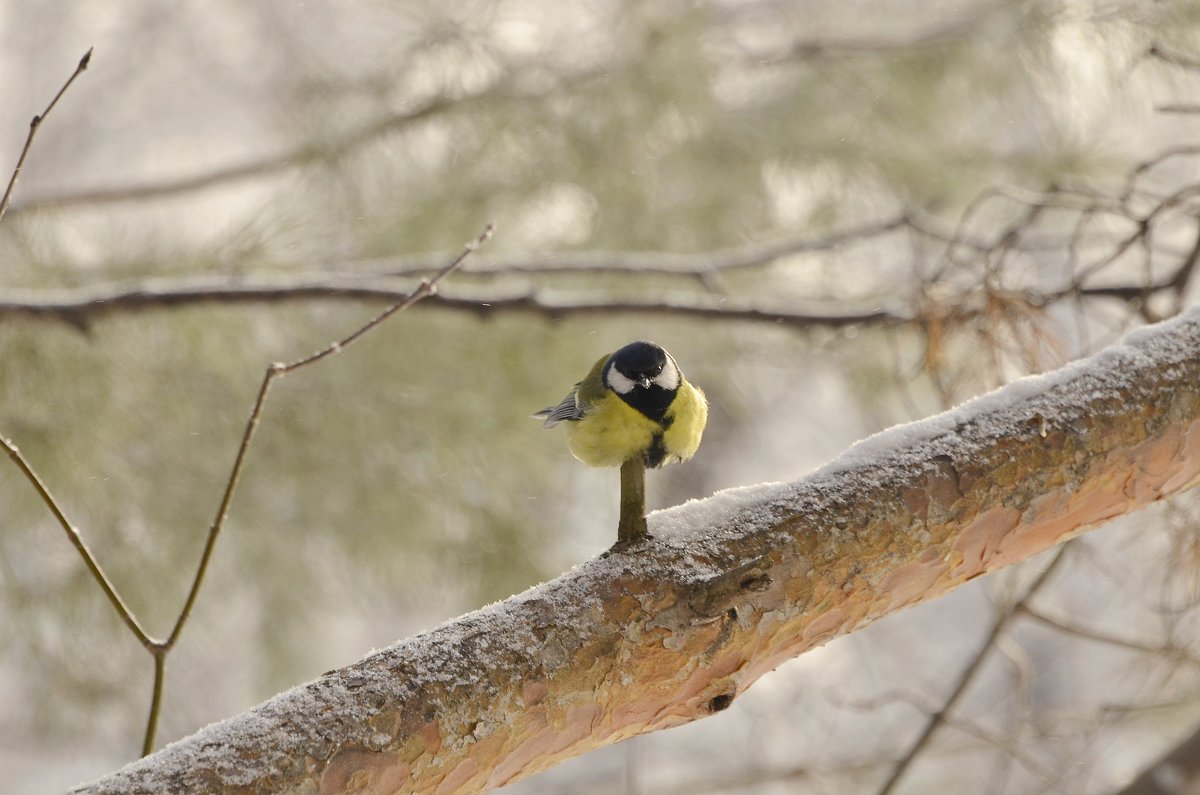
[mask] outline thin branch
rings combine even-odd
[[[155,648],[155,687],[144,742],[144,755],[152,751],[162,693],[162,679],[165,656],[179,639],[195,604],[217,541],[226,521],[242,472],[272,384],[277,378],[338,353],[398,312],[402,311],[425,298],[436,294],[441,281],[458,269],[468,257],[492,236],[495,226],[489,223],[478,237],[466,245],[460,254],[430,277],[421,281],[414,290],[347,336],[312,354],[288,363],[276,362],[267,367],[239,445],[231,471],[188,593],[169,637]]]
[[[165,677],[165,662],[168,649],[160,647],[153,650],[154,666],[154,675],[152,689],[152,696],[143,739],[142,756],[147,756],[153,752],[156,729],[161,710]]]
[[[262,407],[274,377],[273,373],[276,365],[272,364],[265,376],[261,385],[249,419],[245,427],[235,460],[213,523],[210,528],[191,586],[166,643],[167,646],[173,646],[178,639],[190,615],[195,603],[217,540],[228,514],[229,508],[243,469],[248,448],[260,420]]]
[[[1175,103],[1156,106],[1155,110],[1160,113],[1183,114],[1196,114],[1200,113],[1200,104]]]
[[[1091,286],[1082,286],[1083,276],[1075,278],[1072,284],[1061,290],[1042,295],[1028,293],[1024,296],[1033,304],[1042,306],[1072,296],[1087,298],[1109,297],[1128,303],[1139,303],[1144,309],[1146,299],[1161,292],[1169,292],[1174,295],[1176,304],[1175,311],[1179,311],[1198,266],[1200,266],[1200,224],[1198,224],[1195,240],[1174,272],[1168,277],[1160,281],[1142,284],[1126,284]]]
[[[1164,150],[1157,155],[1142,162],[1131,171],[1127,181],[1127,189],[1141,177],[1149,171],[1170,160],[1181,157],[1194,157],[1200,154],[1200,145],[1178,145]]]
[[[1156,58],[1164,62],[1190,70],[1200,71],[1200,61],[1188,56],[1187,56],[1167,50],[1157,43],[1149,47],[1146,54],[1151,57]]]
[[[2,198],[0,198],[0,221],[2,221],[8,210],[15,187],[35,137],[43,122],[53,110],[61,98],[80,74],[88,68],[93,50],[91,47],[80,60],[76,68],[41,114],[33,116],[26,139]]]
[[[1035,621],[1060,632],[1089,641],[1113,646],[1140,653],[1168,657],[1195,667],[1200,667],[1200,658],[1185,649],[1170,642],[1160,645],[1151,644],[1116,635],[1100,630],[1084,627],[1059,617],[1053,617],[1042,611],[1025,604],[1020,606],[1021,612]]]
[[[855,57],[865,55],[881,55],[894,52],[909,53],[917,49],[944,47],[964,39],[984,22],[992,9],[986,7],[978,13],[967,15],[927,30],[919,31],[906,38],[890,37],[848,37],[823,39],[817,38],[792,42],[786,49],[772,53],[749,54],[748,59],[752,64],[765,66],[785,64],[800,60]]]
[[[923,751],[972,683],[990,652],[1024,606],[1048,581],[1062,560],[1067,546],[1059,548],[1051,562],[1027,588],[1023,597],[1000,613],[987,637],[968,665],[963,670],[957,682],[940,709],[931,715],[926,725],[907,753],[894,766],[888,778],[880,789],[877,795],[887,795],[892,792]]]
[[[1026,753],[1013,741],[997,736],[990,731],[967,720],[953,718],[945,715],[943,719],[945,725],[959,732],[996,748],[1016,761],[1027,770],[1047,783],[1055,780],[1055,773]]]
[[[249,179],[269,176],[318,161],[337,157],[377,138],[443,112],[462,101],[442,97],[432,100],[416,109],[384,117],[328,143],[308,143],[275,155],[251,159],[201,173],[137,185],[120,186],[33,199],[18,206],[17,212],[103,203],[142,201],[168,197]]]
[[[952,242],[965,248],[983,252],[991,247],[990,243],[964,236],[956,238],[935,219],[917,211],[909,210],[902,214],[834,232],[824,237],[803,237],[766,244],[716,250],[699,254],[684,254],[650,251],[590,251],[492,257],[486,267],[473,269],[472,276],[550,275],[582,273],[595,274],[678,276],[704,279],[724,272],[759,268],[789,256],[832,250],[881,237],[901,229],[941,242]],[[337,273],[339,277],[354,278],[404,277],[428,271],[434,261],[440,262],[444,253],[382,258],[351,263],[357,270]],[[328,276],[332,269],[324,268],[321,273]]]
[[[1196,234],[1196,238],[1191,248],[1176,271],[1163,286],[1175,291],[1180,303],[1184,297],[1200,263],[1200,219],[1198,219]]]
[[[498,277],[520,275],[612,274],[626,276],[667,276],[693,278],[704,282],[707,278],[724,272],[759,268],[790,256],[832,250],[876,239],[902,229],[940,242],[950,242],[953,236],[934,219],[912,211],[837,231],[822,237],[807,236],[764,244],[722,249],[696,254],[684,254],[654,251],[573,251],[538,254],[499,255],[489,258],[487,264],[470,271],[473,277]],[[346,261],[321,263],[307,276],[298,274],[292,277],[324,280],[363,281],[422,275],[440,266],[453,252],[434,252]],[[953,242],[967,248],[982,251],[992,245],[979,240],[961,239]],[[212,274],[215,283],[237,281],[237,275]]]
[[[150,650],[158,643],[144,630],[131,610],[123,601],[75,526],[69,520],[62,509],[40,477],[20,452],[17,446],[4,436],[0,436],[0,444],[33,486],[65,532],[69,540],[79,553],[93,577],[100,586],[122,620],[143,646]]]
[[[324,143],[305,143],[276,154],[246,160],[209,171],[140,184],[117,186],[28,200],[15,208],[15,212],[119,202],[132,202],[171,197],[220,186],[232,182],[275,175],[302,166],[342,156],[381,137],[471,103],[495,100],[507,104],[540,100],[552,95],[550,90],[508,92],[495,86],[464,96],[437,96],[410,110],[389,114]],[[571,75],[558,89],[576,89],[592,80],[608,80],[609,73],[598,70]]]
[[[903,228],[941,239],[947,234],[928,221],[905,214],[835,232],[823,238],[806,237],[769,244],[717,250],[700,254],[684,254],[639,251],[633,252],[609,251],[567,252],[536,256],[524,255],[492,258],[486,268],[473,269],[472,276],[538,274],[604,273],[626,275],[663,275],[702,278],[723,272],[757,268],[792,255],[831,250],[861,241],[873,239]],[[354,263],[358,270],[338,275],[362,278],[407,276],[427,271],[434,257],[441,261],[442,254],[367,260]]]
[[[552,89],[506,90],[503,81],[477,92],[461,96],[439,96],[425,100],[424,104],[412,110],[390,114],[324,143],[306,143],[277,154],[243,161],[211,171],[137,185],[127,185],[33,199],[19,205],[13,212],[117,202],[131,202],[176,196],[251,178],[267,177],[309,164],[342,156],[363,145],[423,120],[462,108],[469,103],[496,101],[507,106],[546,99],[561,91],[580,91],[591,81],[603,83],[611,78],[610,71],[597,69],[569,74]]]

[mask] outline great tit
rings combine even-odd
[[[559,404],[536,413],[533,417],[544,418],[544,427],[551,428],[563,421],[568,423],[568,448],[577,459],[593,467],[617,467],[638,456],[643,457],[646,467],[655,468],[668,463],[687,460],[697,451],[707,419],[707,403],[703,392],[685,379],[673,357],[661,347],[649,341],[636,341],[600,358],[588,373]]]

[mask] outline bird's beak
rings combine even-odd
[[[643,377],[638,378],[636,383],[644,389],[650,388],[651,382],[649,378],[645,376],[641,376]]]

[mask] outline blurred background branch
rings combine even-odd
[[[555,574],[607,547],[616,509],[603,474],[586,471],[524,421],[584,364],[636,336],[663,342],[713,401],[709,432],[698,458],[648,481],[651,508],[734,485],[798,477],[862,437],[1095,350],[1132,328],[1195,303],[1200,214],[1199,17],[1191,0],[1058,3],[858,0],[839,4],[606,0],[568,9],[547,0],[352,2],[297,10],[286,0],[170,7],[143,0],[88,7],[59,0],[19,0],[0,11],[0,152],[20,152],[28,121],[62,85],[62,66],[93,42],[107,55],[88,70],[88,102],[61,102],[39,136],[0,236],[0,422],[68,506],[131,609],[148,627],[171,623],[198,555],[263,363],[314,350],[403,295],[484,217],[506,232],[439,296],[274,395],[201,600],[183,639],[159,733],[169,740],[384,644]],[[1015,621],[955,712],[978,732],[938,731],[896,791],[966,789],[961,770],[986,766],[991,793],[1063,790],[1031,769],[1087,771],[1070,783],[1078,792],[1115,792],[1199,723],[1197,507],[1185,499],[1082,540],[1035,608],[1045,620]],[[757,795],[792,792],[800,770],[811,792],[874,792],[928,716],[973,655],[1026,572],[905,613],[783,668],[707,725],[644,738],[514,786],[512,792],[659,792],[703,782]],[[0,624],[0,762],[17,794],[65,788],[134,756],[145,713],[141,652],[69,550],[44,543],[55,522],[15,468],[1,475]],[[896,670],[918,698],[865,711],[846,706],[898,688]],[[1097,643],[1072,628],[1145,645]]]

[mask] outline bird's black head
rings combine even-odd
[[[655,421],[661,421],[677,390],[681,380],[680,372],[672,357],[661,347],[651,342],[637,341],[618,349],[609,359],[604,370],[604,383],[630,405]]]

